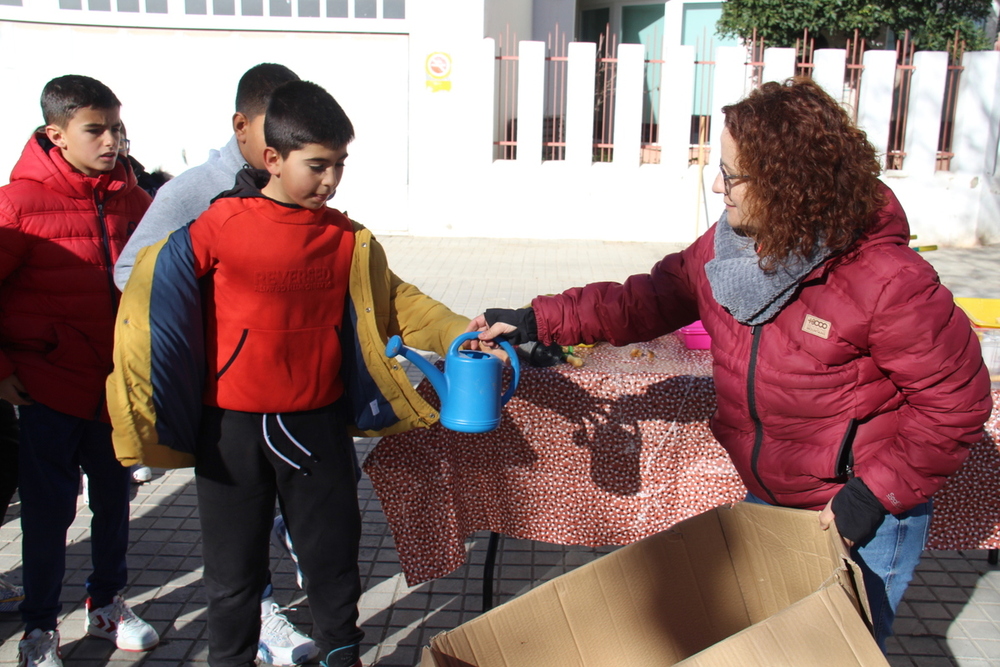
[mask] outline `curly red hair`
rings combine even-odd
[[[725,124],[737,148],[739,172],[749,176],[744,202],[746,218],[754,223],[754,236],[763,269],[770,270],[792,256],[806,258],[819,242],[836,253],[848,249],[872,223],[878,210],[884,203],[878,178],[881,169],[875,150],[863,132],[856,127],[842,107],[811,79],[798,77],[781,82],[765,83],[738,103],[724,107]]]

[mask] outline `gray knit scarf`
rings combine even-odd
[[[831,254],[830,250],[819,242],[806,260],[793,255],[771,273],[765,273],[760,267],[753,240],[737,234],[728,223],[725,211],[716,226],[714,239],[715,257],[705,264],[705,270],[716,301],[741,323],[752,326],[764,323],[773,318],[793,296],[800,281]]]

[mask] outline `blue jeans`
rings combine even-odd
[[[898,606],[912,578],[927,539],[932,513],[932,501],[928,501],[900,515],[887,515],[877,529],[874,535],[865,542],[854,546],[851,550],[851,555],[861,568],[873,623],[873,634],[880,648],[885,652],[885,642],[892,633],[892,627]],[[770,504],[748,492],[746,501],[761,504]]]
[[[75,518],[81,467],[89,478],[90,509],[92,514],[90,545],[94,572],[86,580],[87,590],[96,607],[108,605],[127,582],[126,557],[128,534],[130,477],[128,468],[118,463],[113,449],[110,424],[74,417],[36,403],[19,408],[20,441],[19,489],[21,508],[24,602],[19,606],[27,633],[38,627],[44,631],[55,629],[61,608],[60,595],[65,570],[67,529]]]

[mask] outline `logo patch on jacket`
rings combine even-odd
[[[829,338],[831,323],[815,316],[807,314],[802,326],[802,331],[819,337],[825,339]]]

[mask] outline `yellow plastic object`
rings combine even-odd
[[[955,302],[969,317],[974,326],[986,328],[1000,328],[1000,299],[972,298],[956,297]]]

